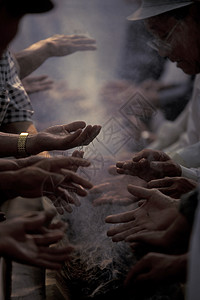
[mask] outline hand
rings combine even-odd
[[[47,50],[49,54],[49,57],[58,56],[64,56],[77,52],[77,51],[96,50],[96,41],[93,39],[85,35],[61,35],[57,34],[41,42],[45,42],[47,46]]]
[[[50,248],[46,246],[48,245],[57,242],[64,237],[64,232],[61,226],[58,226],[59,229],[45,229],[46,220],[50,221],[53,217],[54,213],[50,212],[50,217],[48,212],[40,212],[28,217],[20,217],[4,222],[0,224],[0,250],[1,256],[5,257],[23,264],[25,264],[53,269],[60,269],[64,261],[69,259],[69,255],[73,249],[70,245],[66,247],[58,248]]]
[[[156,253],[148,253],[138,262],[132,267],[125,281],[125,286],[130,289],[131,292],[135,294],[138,293],[148,293],[149,290],[156,289],[159,284],[175,283],[180,282],[185,282],[186,278],[187,262],[187,254],[176,256],[169,255]]]
[[[139,177],[147,181],[168,176],[181,176],[181,167],[170,159],[168,155],[161,151],[146,149],[134,155],[132,161],[119,162],[116,164],[117,168],[117,172],[120,174],[126,174]]]
[[[124,223],[111,229],[107,232],[108,236],[111,236],[113,241],[116,242],[124,240],[133,234],[137,233],[141,231],[146,231],[159,230],[166,229],[176,217],[178,215],[178,211],[177,206],[178,200],[176,200],[164,195],[158,191],[153,189],[151,190],[145,188],[129,185],[128,188],[129,192],[140,199],[147,199],[145,200],[139,201],[139,208],[126,212],[114,215],[108,216],[105,221],[108,223]]]
[[[106,182],[100,184],[95,186],[90,190],[89,195],[92,196],[93,206],[97,206],[105,204],[128,205],[133,203],[135,202],[137,198],[130,194],[127,189],[127,185],[130,183],[137,185],[144,185],[144,182],[136,177],[125,175],[117,175],[112,178],[108,178]]]
[[[92,184],[90,182],[73,172],[68,170],[63,169],[61,170],[64,176],[64,179],[59,184],[55,185],[50,181],[47,182],[47,188],[44,187],[44,195],[48,196],[51,200],[56,208],[59,214],[63,214],[65,209],[68,212],[72,212],[72,208],[71,208],[70,204],[73,204],[77,206],[80,206],[81,204],[79,200],[76,196],[75,193],[79,196],[83,197],[87,195],[87,191],[83,188],[89,189],[92,188]],[[52,192],[48,192],[51,191],[52,189]]]
[[[130,243],[133,250],[137,249],[139,254],[142,248],[151,249],[151,251],[172,254],[180,254],[185,253],[188,249],[189,242],[191,233],[191,227],[186,218],[182,214],[178,213],[176,218],[169,227],[164,230],[160,231],[139,232],[135,234],[129,235],[125,240]]]
[[[85,123],[86,122],[78,121],[65,125],[61,125],[53,126],[35,135],[30,136],[27,140],[26,147],[27,153],[34,154],[40,153],[45,150],[47,151],[56,150],[65,150],[73,148],[79,146],[89,145],[93,140],[99,133],[102,126],[94,125],[95,126],[89,125],[87,127]],[[82,129],[86,126],[86,128],[83,131]]]
[[[33,76],[27,77],[22,80],[23,85],[27,93],[29,94],[46,90],[52,89],[54,81],[51,79],[46,75],[43,75],[39,76]]]
[[[0,186],[2,193],[5,198],[5,200],[14,198],[15,197],[20,196],[24,197],[33,198],[39,197],[43,195],[44,186],[52,191],[52,184],[57,186],[61,182],[64,180],[64,175],[60,174],[52,173],[32,166],[15,171],[8,171],[0,173]],[[2,197],[1,200],[2,202]]]
[[[166,177],[162,179],[153,180],[149,182],[148,181],[147,187],[150,188],[155,188],[157,189],[164,194],[178,199],[184,194],[196,188],[197,186],[197,182],[193,181],[193,180],[182,177]]]

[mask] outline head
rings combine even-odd
[[[143,15],[144,21],[147,28],[154,38],[153,44],[161,56],[168,57],[172,62],[176,62],[178,67],[180,67],[186,74],[195,74],[200,73],[200,17],[199,19],[200,11],[200,2],[196,2],[175,0],[171,1],[167,8],[158,3],[162,2],[158,0],[157,10],[155,6],[153,11],[151,6],[151,12],[146,12],[146,16]],[[147,3],[156,2],[153,0],[143,0]],[[176,6],[181,4],[182,6],[178,7]],[[166,0],[164,2],[170,2]],[[154,11],[155,15],[153,15]]]
[[[17,33],[20,21],[25,14],[30,13],[38,13],[45,12],[53,8],[53,4],[52,4],[51,0],[0,0],[0,58],[8,45],[15,36]]]

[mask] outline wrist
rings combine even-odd
[[[30,134],[27,138],[26,145],[26,151],[28,155],[35,155],[39,153],[44,150],[41,148],[41,144],[38,141],[38,136],[41,134],[39,133],[31,135]]]
[[[44,54],[46,55],[46,59],[54,56],[55,54],[55,48],[54,43],[50,40],[52,39],[47,39],[42,41],[43,43]]]

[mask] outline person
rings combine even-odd
[[[17,62],[19,69],[19,73],[20,79],[23,79],[29,75],[45,62],[48,59],[52,57],[60,57],[72,54],[78,51],[92,51],[96,50],[96,41],[92,38],[88,37],[85,35],[76,34],[72,35],[57,34],[48,38],[41,40],[22,50],[13,54]]]
[[[157,3],[149,0],[143,0],[141,7],[128,19],[132,20],[145,19],[145,23],[149,31],[153,34],[155,38],[151,43],[154,48],[158,50],[160,55],[166,56],[171,60],[177,62],[177,66],[181,68],[188,74],[198,74],[200,70],[199,41],[199,17],[200,6],[198,1],[172,1],[170,4],[166,1],[157,1]],[[180,165],[176,164],[163,152],[146,149],[135,155],[132,161],[128,162],[116,163],[120,174],[125,173],[134,175],[138,174],[148,181],[166,176],[180,176],[182,172]],[[166,277],[174,279],[174,274],[172,266],[175,261],[178,261],[178,257],[157,256],[150,253],[148,257],[145,257],[134,266],[127,279],[126,284],[131,282],[135,287],[138,282],[146,285],[148,281],[156,283],[165,281]],[[163,195],[157,190],[143,190],[139,197],[143,199],[147,197],[146,192],[149,193],[148,198],[153,196],[152,201],[155,200],[155,192],[158,197],[158,203],[153,207],[160,211],[160,217],[162,220],[162,204],[164,207],[166,200],[163,204]],[[138,231],[145,230],[149,231],[147,222],[144,218],[144,226],[141,217],[140,223],[137,229],[137,219],[128,217],[127,221],[132,221],[132,234],[135,234],[134,230]],[[194,218],[194,213],[197,209],[197,196],[195,196],[193,201],[189,200],[183,211],[189,211],[192,221]],[[155,223],[161,219],[153,217],[153,209],[150,215],[147,207],[146,214],[146,219],[150,219],[152,226],[156,227]],[[191,231],[185,235],[184,226],[175,226],[175,231],[181,230],[182,234],[187,236],[187,247],[188,245],[188,236],[190,237]],[[186,265],[185,255],[180,260],[179,276]],[[190,269],[190,279],[193,268],[194,271],[194,261],[199,259],[195,251],[195,257],[192,257],[193,265]],[[163,277],[159,279],[160,273],[159,268],[168,268]],[[193,295],[198,295],[197,291],[198,289],[197,283],[193,285]],[[137,238],[125,237],[128,241],[137,242]],[[192,240],[191,249],[194,249],[194,245],[197,246],[197,240]],[[144,236],[150,234],[140,232],[138,236],[143,236],[143,241],[145,241]],[[198,128],[197,119],[190,120],[194,122],[194,127]],[[198,116],[198,105],[194,114]],[[190,294],[188,299],[195,299]],[[158,244],[164,240],[157,239]],[[180,219],[175,216],[175,222]],[[168,206],[170,202],[169,198],[167,198]],[[179,248],[175,244],[175,251]],[[191,215],[191,206],[194,208]],[[145,201],[144,206],[150,201]],[[114,220],[114,216],[108,218]],[[124,229],[128,229],[125,223]],[[198,96],[195,102],[198,103]],[[158,269],[155,268],[158,262]],[[197,129],[194,133],[198,134]],[[172,197],[171,201],[174,202]],[[185,251],[182,247],[180,248]]]
[[[0,132],[8,133],[6,132],[17,134],[24,132],[35,134],[38,133],[32,121],[31,117],[33,113],[32,106],[19,78],[16,68],[15,60],[9,50],[5,51],[5,50],[12,39],[15,35],[21,19],[26,12],[37,11],[37,9],[23,7],[24,4],[19,5],[19,7],[15,7],[16,5],[9,1],[9,3],[2,3],[3,7],[1,11],[2,15],[2,22],[0,56],[1,57],[0,64],[2,70],[1,75],[1,99]],[[18,54],[18,62],[21,67],[21,77],[31,72],[52,54],[57,55],[61,55],[58,49],[62,43],[62,54],[67,53],[71,53],[79,49],[78,45],[80,40],[85,43],[89,43],[91,45],[84,45],[88,49],[94,49],[94,40],[83,37],[77,40],[76,36],[68,38],[68,42],[64,41],[64,47],[61,37],[48,38],[46,42],[42,41],[37,43],[34,46],[24,50],[23,55]],[[96,127],[94,128],[86,129],[85,133],[87,137],[92,136],[92,141],[98,130],[99,133],[100,127]],[[54,5],[45,2],[39,6],[38,11],[44,11],[47,4],[47,8]],[[59,133],[63,134],[63,129],[60,130],[56,127],[51,129],[56,137]],[[31,63],[29,69],[27,66],[34,55],[35,58],[35,64]],[[46,45],[49,45],[49,52],[42,49],[46,49]],[[14,146],[12,141],[9,142],[9,147]],[[8,27],[6,33],[4,31],[4,26]],[[9,135],[2,134],[3,137],[9,137]],[[69,44],[66,51],[66,42]],[[40,52],[40,56],[36,55]],[[58,150],[58,148],[54,148],[54,150]],[[16,8],[13,11],[13,6]],[[82,128],[82,126],[79,122],[80,127]],[[16,143],[15,145],[15,152],[16,150]],[[10,153],[7,155],[14,155]]]
[[[37,140],[38,136],[31,120],[32,109],[28,98],[18,77],[13,58],[8,51],[4,52],[16,33],[21,19],[27,13],[38,13],[47,11],[53,8],[53,3],[49,0],[25,2],[27,1],[6,1],[2,0],[0,10],[0,31],[1,35],[0,52],[2,68],[2,73],[8,77],[2,76],[1,85],[1,114],[0,118],[1,124],[1,143],[3,146],[1,156],[12,155],[27,156],[27,154],[36,154],[44,147],[48,150],[53,149],[56,144],[66,149],[66,142],[75,142],[73,146],[86,143],[93,139],[100,127],[89,126],[82,133],[82,129],[86,126],[84,122],[75,122],[68,126],[63,125],[59,126],[55,126],[45,131],[43,136],[40,136],[41,140]],[[1,233],[1,253],[4,257],[10,245],[16,243],[15,249],[21,245],[21,255],[18,248],[18,254],[14,254],[11,249],[8,256],[23,262],[30,264],[43,266],[53,268],[59,268],[61,261],[63,261],[68,257],[64,253],[70,249],[52,250],[47,246],[43,251],[33,240],[27,238],[25,228],[27,221],[20,219],[12,225],[11,222],[1,228],[4,233],[7,227],[7,239]],[[41,194],[41,187],[43,187],[44,181],[51,173],[45,171],[38,168],[30,167],[30,169],[26,168],[7,174],[9,178],[13,177],[13,180],[9,181],[13,188],[14,173],[18,178],[21,185],[23,181],[30,181],[31,177],[27,178],[28,173],[31,175],[35,174],[35,184],[39,183],[37,192]],[[36,139],[31,148],[35,148],[35,153],[31,152],[27,153],[28,139],[26,134],[20,136],[18,133],[29,130],[32,134],[32,141]],[[45,238],[43,226],[45,218],[42,216],[41,227],[38,223],[38,229],[41,228],[41,245],[44,246],[42,239]],[[48,245],[60,240],[61,234],[49,239]],[[34,218],[30,220],[28,228],[35,228],[36,224]],[[13,226],[18,226],[17,223],[23,230],[19,228],[20,238],[18,241],[18,235]],[[30,192],[24,187],[19,191],[26,194]],[[69,170],[70,174],[64,174],[69,178],[74,176]],[[38,147],[38,143],[42,141],[42,145]],[[10,191],[11,185],[9,191],[6,195],[8,198]],[[22,236],[25,240],[22,246]],[[2,178],[6,174],[2,171]],[[29,244],[33,248],[30,252]],[[17,97],[19,102],[14,103]],[[17,237],[12,241],[13,235]],[[64,177],[60,174],[59,179]],[[82,195],[85,192],[79,191]],[[33,196],[34,188],[31,194]],[[52,264],[49,262],[52,258]],[[75,130],[74,134],[70,133]],[[12,132],[18,134],[10,134]],[[54,179],[58,178],[58,174]],[[36,253],[41,253],[41,256]],[[54,258],[51,257],[55,254]]]

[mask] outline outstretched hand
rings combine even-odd
[[[177,204],[179,201],[164,195],[157,190],[153,189],[151,190],[137,186],[129,185],[128,188],[129,192],[140,199],[145,199],[138,202],[139,208],[126,212],[114,215],[109,216],[106,218],[106,222],[115,224],[122,223],[122,224],[110,229],[107,233],[112,239],[115,242],[121,241],[136,233],[143,231],[162,230],[169,226],[176,217],[178,213]]]
[[[96,50],[96,41],[92,38],[91,38],[86,35],[75,35],[77,34],[71,35],[65,35],[57,34],[50,37],[43,41],[47,44],[48,48],[47,49],[49,56],[64,56],[80,51]]]
[[[148,182],[147,187],[150,188],[156,188],[161,192],[166,195],[179,199],[181,196],[182,195],[191,191],[197,187],[197,182],[193,181],[193,180],[182,177],[166,177],[162,179],[151,180],[153,181]]]
[[[33,154],[37,154],[43,151],[60,150],[67,150],[75,147],[88,145],[94,140],[101,130],[101,126],[97,125],[90,125],[86,126],[85,122],[81,121],[77,121],[66,125],[58,125],[50,127],[43,131],[38,133],[35,135],[31,136],[27,139],[26,148],[27,153]]]
[[[0,250],[1,256],[5,257],[18,262],[25,264],[53,269],[60,269],[64,261],[70,259],[70,254],[74,248],[69,245],[65,247],[57,248],[49,248],[49,245],[57,242],[63,238],[66,227],[61,223],[54,229],[50,227],[49,228],[45,228],[47,221],[50,222],[54,216],[54,212],[48,211],[46,212],[37,212],[30,216],[19,217],[14,219],[3,222],[0,225]]]
[[[168,176],[172,177],[181,175],[181,167],[172,160],[170,158],[168,155],[161,151],[153,150],[149,149],[145,149],[140,152],[134,155],[131,161],[117,162],[116,167],[117,165],[117,172],[120,174],[126,174],[139,177],[147,182],[154,179],[162,178]]]

